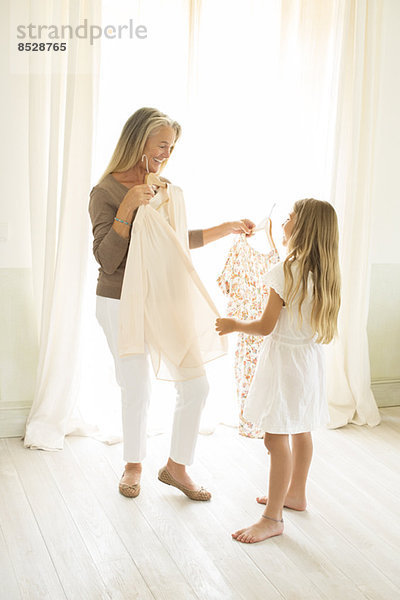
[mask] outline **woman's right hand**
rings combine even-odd
[[[150,199],[154,196],[155,193],[151,185],[143,184],[139,184],[141,185],[136,185],[129,189],[122,201],[120,206],[124,205],[125,209],[132,213],[140,206],[149,204]]]
[[[150,199],[154,196],[154,192],[151,186],[146,184],[139,184],[141,185],[136,185],[129,189],[122,201],[119,207],[112,228],[122,237],[127,239],[130,235],[130,227],[132,223],[136,209],[143,205],[149,204]],[[117,220],[122,220],[122,223]]]

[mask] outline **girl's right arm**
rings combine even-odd
[[[221,336],[232,332],[240,332],[252,335],[261,335],[265,336],[270,334],[274,329],[278,319],[281,310],[283,306],[283,301],[282,299],[273,288],[270,288],[269,298],[263,314],[260,319],[251,321],[242,321],[230,318],[218,318],[216,321],[216,329]]]

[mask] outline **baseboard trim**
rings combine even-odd
[[[15,437],[24,437],[25,431],[26,421],[31,408],[30,406],[8,407],[0,407],[0,438]]]
[[[400,379],[393,379],[389,380],[376,380],[371,382],[371,388],[375,398],[378,407],[384,408],[382,407],[400,406]]]
[[[15,437],[24,437],[25,431],[26,421],[32,406],[8,407],[0,407],[0,438]],[[371,388],[375,398],[378,407],[383,408],[385,407],[400,406],[400,379],[393,379],[389,380],[376,380],[371,382]]]

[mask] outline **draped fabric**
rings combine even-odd
[[[167,185],[167,203],[161,202],[168,210],[168,221],[150,205],[139,207],[133,226],[126,265],[121,297],[119,348],[121,356],[144,353],[145,343],[149,349],[156,378],[174,381],[179,381],[203,376],[205,364],[227,352],[227,340],[215,332],[215,319],[220,315],[194,268],[189,254],[185,207],[181,189],[172,185]]]
[[[340,227],[340,252],[342,279],[342,304],[339,316],[339,336],[328,349],[328,394],[331,420],[330,427],[339,427],[348,423],[375,425],[380,423],[380,415],[370,385],[370,368],[367,333],[370,280],[370,248],[372,217],[371,195],[372,187],[373,161],[375,150],[376,113],[380,66],[379,41],[382,6],[381,1],[355,0],[345,3],[337,40],[342,49],[339,71],[339,81],[337,101],[337,118],[334,138],[331,189],[331,200],[337,209]]]
[[[84,425],[75,423],[72,416],[77,400],[79,345],[81,326],[82,302],[86,269],[86,257],[88,250],[87,198],[90,189],[93,133],[93,117],[96,113],[99,48],[88,45],[88,41],[79,39],[69,45],[68,60],[60,69],[30,76],[29,153],[29,167],[31,222],[31,248],[37,324],[39,335],[39,358],[33,404],[27,421],[24,443],[26,447],[53,450],[62,448],[65,435],[76,430],[85,431]],[[34,22],[54,22],[57,18],[76,27],[84,16],[92,22],[101,22],[101,1],[88,2],[64,0],[53,6],[32,6]]]
[[[327,2],[316,0],[284,0],[268,3],[257,0],[244,4],[229,3],[229,29],[225,31],[223,44],[219,24],[224,18],[225,3],[202,0],[198,55],[199,91],[196,98],[197,128],[192,135],[194,149],[200,144],[204,128],[217,133],[227,151],[218,152],[218,168],[202,183],[196,183],[199,195],[204,197],[211,186],[220,197],[229,197],[231,205],[243,212],[243,198],[249,215],[257,215],[265,200],[273,198],[289,212],[296,199],[313,196],[331,202],[337,210],[340,226],[340,257],[342,277],[342,305],[339,317],[339,337],[327,350],[328,397],[331,427],[339,427],[349,423],[378,425],[380,417],[371,389],[367,331],[370,272],[371,193],[374,170],[375,138],[378,89],[382,65],[380,56],[382,21],[382,0],[334,0]],[[208,156],[209,144],[207,135],[199,151]],[[224,72],[224,86],[218,85],[218,95],[209,93],[221,79]],[[222,219],[224,206],[219,204],[214,208]],[[238,114],[242,117],[238,136]],[[222,177],[220,173],[230,173],[231,177]]]

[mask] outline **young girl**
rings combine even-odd
[[[269,497],[257,498],[258,503],[267,505],[258,522],[233,534],[232,538],[245,543],[253,543],[282,534],[284,527],[282,516],[283,507],[301,511],[306,509],[306,482],[312,455],[311,430],[328,423],[328,410],[325,396],[324,363],[321,345],[329,343],[335,335],[340,301],[340,276],[338,262],[338,228],[335,210],[328,202],[311,199],[297,201],[283,226],[284,244],[289,249],[285,262],[277,264],[264,278],[270,290],[268,301],[262,317],[253,321],[243,321],[227,318],[216,319],[216,328],[221,336],[235,331],[266,336],[260,351],[256,369],[247,399],[245,417],[265,431],[264,443],[270,454]]]

